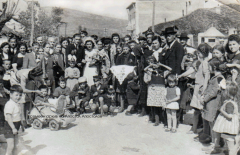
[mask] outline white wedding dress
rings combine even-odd
[[[98,51],[95,49],[94,49],[90,52],[87,50],[85,50],[85,56],[86,64],[84,68],[83,75],[83,76],[87,78],[87,82],[89,87],[90,87],[94,84],[93,80],[93,76],[99,75],[98,74],[97,66],[91,66],[90,68],[89,64],[91,63],[92,59],[93,56],[97,54]]]

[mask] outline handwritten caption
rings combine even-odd
[[[78,115],[80,116],[72,115],[65,115],[61,116],[55,115],[44,115],[46,116],[38,115],[31,115],[28,117],[33,118],[40,118],[44,119],[57,118],[102,118],[102,115]]]

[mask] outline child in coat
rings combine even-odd
[[[128,116],[132,115],[131,113],[134,109],[137,104],[138,100],[138,94],[140,89],[140,85],[137,82],[137,76],[134,71],[134,73],[130,73],[127,78],[128,80],[127,89],[126,94],[128,103],[128,107],[126,113],[124,114]]]
[[[66,97],[67,104],[69,105],[70,103],[70,99],[69,95],[71,91],[70,92],[70,88],[66,86],[66,80],[62,75],[59,79],[59,83],[58,81],[59,87],[56,88],[53,94],[53,97],[56,98],[60,97],[62,95]]]
[[[177,101],[180,99],[181,92],[179,88],[177,86],[177,79],[176,75],[170,74],[167,79],[168,85],[167,89],[166,102],[166,110],[167,114],[168,128],[164,130],[167,132],[172,131],[170,132],[175,133],[177,132],[176,128],[177,124],[177,118],[176,113],[179,108],[179,105]]]
[[[90,89],[88,85],[87,86],[87,81],[86,77],[81,77],[78,79],[78,83],[75,85],[70,94],[70,97],[74,98],[76,106],[75,105],[76,109],[78,115],[82,114],[85,110],[85,107],[89,105],[90,95]]]
[[[110,114],[112,118],[114,116],[114,112],[116,108],[116,94],[114,89],[112,85],[109,85],[107,93],[103,95],[103,96],[99,98],[101,110],[101,115],[105,116],[109,116],[107,115]]]
[[[202,114],[203,122],[203,133],[199,136],[199,140],[202,142],[206,141],[206,143],[211,135],[213,145],[207,149],[206,147],[204,151],[210,151],[210,153],[219,153],[222,151],[218,149],[220,147],[219,143],[220,137],[220,135],[213,132],[213,126],[219,109],[221,105],[221,101],[222,97],[221,91],[226,88],[226,81],[221,72],[219,68],[219,66],[221,63],[218,59],[214,58],[209,62],[210,68],[210,70],[214,75],[209,81],[207,88],[201,98],[201,102],[204,106]],[[214,141],[217,139],[219,141]]]
[[[71,92],[72,91],[74,86],[78,83],[78,79],[80,76],[80,72],[78,68],[76,66],[76,60],[73,56],[68,62],[69,62],[70,67],[66,68],[65,71],[65,78],[67,79],[66,86],[70,88]]]
[[[99,101],[100,103],[99,98],[103,97],[103,96],[105,92],[106,87],[107,89],[106,85],[102,84],[101,79],[101,77],[99,76],[93,76],[94,85],[91,86],[91,101],[89,103],[91,109],[94,114],[99,113],[99,106],[100,108]]]

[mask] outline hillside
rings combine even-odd
[[[236,11],[240,8],[238,4],[231,4],[227,6],[224,6],[226,5],[221,6],[221,13],[219,14],[215,13],[215,9],[199,9],[186,16],[170,22],[162,23],[155,25],[155,27],[156,31],[160,33],[163,30],[167,27],[175,25],[182,31],[185,31],[196,35],[200,32],[204,32],[205,31],[212,26],[216,27],[220,32],[226,33],[228,28],[235,27],[239,27],[240,19],[240,12]]]
[[[86,27],[90,35],[95,34],[102,37],[105,36],[104,30],[106,27],[107,31],[108,36],[115,32],[119,33],[120,34],[125,35],[126,33],[127,20],[125,20],[114,18],[98,15],[70,9],[64,8],[64,13],[62,17],[62,21],[67,23],[67,35],[70,36],[78,32],[80,26]],[[65,31],[65,28],[63,24],[60,28],[60,35],[64,35]],[[51,13],[51,7],[45,7],[43,8],[47,13]]]

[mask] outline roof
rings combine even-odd
[[[203,36],[208,37],[225,37],[225,35],[219,31],[214,27],[209,28],[207,31],[204,32]]]
[[[125,9],[130,9],[134,4],[135,6],[135,2],[133,2]]]

